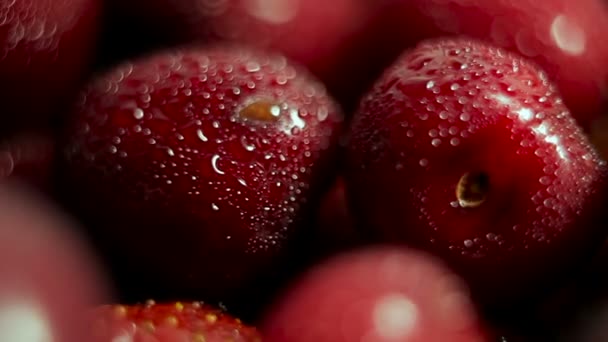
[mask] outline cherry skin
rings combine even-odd
[[[266,342],[300,342],[309,341],[328,342],[375,341],[379,342],[400,341],[416,342],[420,341],[486,341],[465,288],[459,280],[434,259],[416,252],[401,249],[377,247],[339,256],[318,266],[298,280],[274,306],[263,320],[262,331]]]
[[[93,233],[128,275],[132,276],[140,294],[157,287],[164,293],[195,296],[207,300],[228,298],[272,266],[290,239],[306,206],[308,197],[322,181],[341,122],[339,109],[326,93],[322,85],[282,57],[233,47],[219,47],[162,53],[123,65],[94,81],[84,92],[67,129],[65,175],[77,209],[94,223]],[[147,296],[159,297],[154,291]]]
[[[20,0],[16,1],[1,1],[0,6],[0,97],[4,114],[0,116],[1,130],[6,132],[16,127],[33,126],[44,127],[50,115],[55,113],[64,102],[71,101],[84,77],[92,57],[96,39],[100,2],[96,0]]]
[[[403,49],[413,47],[422,40],[444,36],[465,36],[486,41],[530,58],[539,64],[556,84],[572,114],[584,128],[588,129],[592,121],[606,108],[608,77],[608,46],[602,43],[608,33],[608,6],[601,0],[585,0],[574,2],[567,0],[549,0],[543,1],[521,0],[500,1],[436,0],[385,0],[374,3],[369,11],[375,14],[375,23],[369,24],[367,54],[360,58],[367,64],[371,63],[378,67],[383,68],[383,63],[399,55]]]
[[[440,256],[463,275],[482,301],[489,303],[507,302],[553,279],[551,275],[565,269],[599,242],[606,231],[601,207],[606,198],[606,166],[572,118],[545,74],[532,64],[518,56],[482,43],[465,40],[443,40],[421,44],[390,67],[362,102],[353,124],[348,145],[347,191],[353,212],[368,231],[383,241],[402,242],[422,248]]]
[[[86,245],[76,233],[76,227],[53,207],[21,189],[4,184],[0,190],[0,337],[1,341],[43,341],[76,342],[87,341],[88,332],[84,328],[86,321],[83,314],[87,312],[92,305],[98,305],[107,299],[108,293],[99,268]]]
[[[53,181],[52,178],[53,166],[55,159],[55,141],[48,132],[28,132],[18,134],[6,139],[0,143],[0,181],[4,180],[17,181],[24,183],[45,191],[51,190]]]
[[[168,46],[195,41],[202,43],[225,42],[242,43],[260,48],[278,51],[294,61],[303,65],[326,84],[333,94],[340,95],[341,102],[353,103],[359,93],[354,93],[352,89],[358,89],[367,85],[356,81],[361,78],[350,67],[361,61],[356,54],[361,51],[350,49],[366,27],[370,15],[368,6],[362,0],[333,0],[330,7],[322,0],[183,0],[179,1],[165,0],[133,0],[127,1],[115,0],[110,2],[115,8],[115,15],[122,17],[130,29],[134,21],[145,28],[136,31],[136,41],[147,41],[151,31],[157,41],[149,45],[161,45]]]

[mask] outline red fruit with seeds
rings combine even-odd
[[[223,342],[227,341],[242,342],[261,342],[261,337],[255,328],[244,325],[240,320],[234,318],[222,311],[201,303],[178,303],[156,304],[152,301],[144,305],[125,306],[121,305],[109,305],[100,307],[93,311],[90,327],[91,342],[106,342],[123,341],[150,342],[154,341],[173,342],[187,341],[200,342]]]
[[[427,341],[486,341],[465,288],[461,285],[461,281],[434,260],[411,251],[391,248],[375,248],[337,257],[316,268],[303,277],[270,312],[263,325],[264,340],[268,342],[338,342],[371,341],[379,342],[398,341],[418,342]]]
[[[41,125],[46,122],[41,118],[47,118],[64,101],[71,100],[71,91],[75,93],[91,58],[96,34],[99,5],[98,0],[20,0],[16,1],[1,1],[0,6],[0,74],[0,99],[3,105],[3,114],[0,121],[3,130],[7,130],[17,125]]]
[[[489,302],[499,301],[506,302],[514,296],[534,289],[542,281],[549,281],[554,273],[565,268],[598,242],[605,232],[605,218],[600,212],[606,196],[606,166],[576,124],[546,76],[526,60],[497,48],[465,40],[445,40],[424,43],[403,57],[389,69],[364,99],[353,124],[348,150],[348,191],[353,211],[374,234],[383,240],[405,242],[433,252],[451,263],[474,287],[474,293]]]
[[[608,8],[602,0],[585,0],[574,2],[567,0],[546,0],[542,1],[522,0],[474,1],[462,0],[387,0],[373,5],[377,22],[370,24],[370,42],[381,50],[366,48],[373,52],[372,59],[384,55],[378,62],[383,62],[401,53],[402,48],[414,46],[423,39],[445,36],[465,36],[484,40],[490,43],[510,50],[532,59],[544,68],[557,86],[573,116],[587,129],[594,118],[598,116],[606,105],[608,84],[608,46],[603,42],[608,34]],[[363,59],[367,64],[371,58]],[[375,66],[382,68],[382,63]]]
[[[99,241],[106,241],[127,271],[141,280],[145,290],[153,283],[166,290],[194,292],[208,300],[230,294],[236,288],[247,288],[248,281],[269,269],[289,240],[306,204],[325,168],[341,122],[338,108],[327,95],[323,87],[302,70],[292,66],[282,57],[233,48],[217,47],[213,48],[161,54],[120,67],[95,81],[84,93],[68,128],[66,152],[68,180],[82,209],[98,226]]]

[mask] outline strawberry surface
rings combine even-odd
[[[97,308],[92,314],[90,332],[93,342],[113,342],[118,341],[151,342],[256,342],[262,341],[261,337],[255,328],[245,325],[238,319],[234,318],[222,311],[202,303],[183,303],[179,302],[159,304],[150,301],[143,305],[108,305]]]

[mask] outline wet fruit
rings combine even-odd
[[[355,80],[360,80],[357,70],[350,67],[356,62],[363,62],[351,48],[365,26],[369,17],[368,8],[361,0],[334,0],[330,7],[322,0],[184,0],[180,1],[162,0],[145,1],[139,0],[122,1],[114,0],[115,13],[122,14],[129,26],[135,20],[145,27],[134,41],[149,40],[150,32],[159,32],[153,34],[155,40],[167,45],[195,41],[205,43],[225,41],[250,45],[260,48],[276,50],[291,59],[303,65],[322,80],[334,94],[343,95],[344,102],[354,103],[356,98],[351,88],[366,88],[367,84],[360,84]]]
[[[460,280],[428,256],[401,249],[387,248],[376,248],[359,251],[332,259],[314,269],[297,282],[275,306],[264,320],[263,328],[264,340],[270,342],[295,342],[406,341],[416,342],[429,341],[486,341],[467,293]]]
[[[306,204],[328,163],[341,120],[338,108],[327,95],[323,87],[302,70],[292,66],[283,57],[234,48],[217,47],[161,54],[121,66],[96,81],[85,90],[69,126],[66,147],[66,179],[80,208],[98,228],[94,232],[99,241],[104,241],[120,267],[137,280],[141,292],[157,286],[171,293],[193,293],[207,300],[224,299],[238,288],[246,290],[248,281],[269,269],[290,239]]]
[[[376,23],[370,25],[374,37],[379,37],[371,43],[379,46],[382,52],[368,48],[375,54],[364,60],[365,64],[382,53],[388,56],[397,56],[405,48],[414,46],[423,39],[445,36],[469,36],[511,50],[533,60],[542,66],[556,84],[573,116],[587,129],[594,118],[598,116],[606,104],[606,92],[608,84],[608,47],[600,43],[608,33],[608,8],[601,0],[584,0],[575,3],[567,0],[547,0],[542,2],[525,0],[476,1],[457,0],[388,0],[375,3]],[[391,57],[378,60],[383,63]]]
[[[46,133],[34,132],[32,133],[22,133],[7,139],[0,144],[0,179],[4,179],[14,181],[18,180],[35,186],[42,189],[48,190],[52,182],[52,169],[54,160],[55,148],[54,140]]]
[[[12,1],[0,1],[0,99],[4,113],[0,116],[1,130],[5,132],[16,127],[31,126],[45,127],[51,114],[55,113],[63,102],[70,101],[79,87],[78,83],[85,77],[85,72],[91,59],[97,32],[99,5],[98,0],[24,0]]]
[[[255,328],[245,325],[239,320],[220,310],[201,303],[185,303],[177,302],[173,303],[159,304],[150,301],[145,304],[128,306],[120,305],[108,305],[97,308],[92,314],[90,333],[93,342],[138,341],[157,341],[176,342],[180,341],[207,342],[223,342],[227,341],[240,342],[261,342],[261,337]]]
[[[606,166],[576,124],[546,76],[526,60],[497,48],[466,40],[444,40],[424,43],[405,55],[387,71],[363,100],[353,125],[348,148],[347,191],[355,214],[369,231],[383,241],[400,241],[431,251],[445,259],[469,281],[476,295],[488,302],[506,302],[536,288],[541,283],[554,281],[553,275],[567,268],[600,241],[605,232],[605,216],[601,213],[606,194]]]

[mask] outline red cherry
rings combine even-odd
[[[3,131],[18,125],[25,125],[29,127],[46,123],[42,118],[47,118],[64,101],[71,100],[72,92],[76,91],[93,54],[99,8],[98,0],[20,0],[16,1],[1,1],[0,9],[0,98],[2,102],[3,114],[0,121]]]
[[[239,342],[260,342],[261,338],[256,329],[245,325],[239,320],[220,310],[201,303],[185,303],[177,302],[173,303],[159,304],[150,301],[143,305],[134,305],[130,306],[118,305],[108,305],[97,308],[92,314],[90,329],[90,336],[93,338],[86,341],[101,342],[132,341],[151,342],[157,341],[168,342],[224,342],[228,341]]]
[[[373,341],[377,342],[400,341],[416,342],[429,341],[485,341],[468,295],[459,280],[434,260],[422,255],[402,249],[376,248],[337,257],[316,268],[301,279],[271,311],[261,327],[266,342],[330,342]]]
[[[514,296],[533,289],[538,282],[548,281],[553,273],[565,268],[596,244],[605,227],[601,208],[606,197],[606,166],[578,127],[545,75],[529,62],[503,50],[467,40],[445,40],[421,44],[389,69],[364,99],[353,124],[348,150],[348,191],[355,215],[380,239],[393,242],[400,241],[426,249],[444,258],[470,282],[475,294],[490,302],[507,302]]]
[[[236,288],[247,288],[247,283],[272,265],[292,235],[308,198],[313,191],[331,151],[341,120],[338,108],[326,94],[325,89],[304,71],[292,66],[282,57],[233,48],[219,47],[162,54],[121,66],[94,82],[84,93],[68,130],[69,141],[66,147],[68,181],[80,206],[99,227],[95,232],[111,246],[111,252],[134,278],[141,280],[140,292],[157,285],[167,291],[193,292],[207,300],[229,297]]]
[[[608,79],[608,45],[602,43],[608,34],[608,8],[603,0],[585,0],[574,2],[567,0],[548,0],[538,1],[526,0],[494,1],[444,0],[387,0],[374,3],[375,23],[370,25],[368,38],[378,49],[363,45],[361,51],[370,51],[360,59],[368,65],[371,60],[378,59],[375,67],[383,68],[382,63],[399,54],[406,47],[412,47],[423,39],[455,35],[481,39],[493,44],[519,53],[523,56],[531,58],[547,71],[549,76],[556,84],[573,116],[587,129],[592,121],[606,104]]]
[[[97,305],[104,300],[105,290],[97,266],[81,241],[74,233],[72,225],[47,204],[28,194],[3,186],[0,190],[0,341],[43,341],[76,342],[86,341],[85,321],[83,317],[91,305]]]
[[[35,132],[37,133],[23,133],[5,140],[0,146],[0,179],[6,179],[23,181],[29,184],[34,185],[41,189],[50,190],[52,169],[53,165],[55,148],[54,141],[48,134]]]
[[[135,21],[146,27],[138,41],[145,40],[150,31],[159,32],[162,41],[167,45],[195,40],[206,43],[220,41],[238,42],[266,49],[272,49],[305,66],[329,86],[332,91],[344,95],[350,104],[356,98],[351,91],[346,91],[342,88],[360,88],[352,79],[360,79],[351,67],[354,60],[361,61],[357,55],[351,55],[351,46],[365,27],[370,15],[368,8],[361,0],[333,0],[330,7],[322,0],[183,0],[179,1],[165,0],[133,0],[127,1],[115,0],[116,13],[126,17],[129,24]]]

